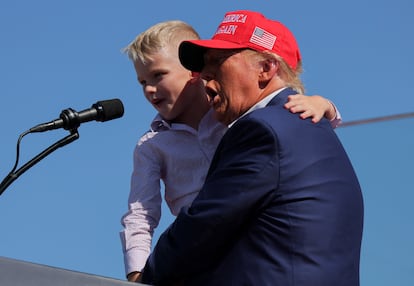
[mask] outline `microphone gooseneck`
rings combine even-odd
[[[19,137],[17,144],[17,148],[16,161],[14,166],[7,176],[0,182],[0,195],[5,191],[7,187],[21,175],[34,165],[56,150],[78,139],[79,135],[77,128],[79,127],[81,123],[94,120],[102,122],[122,117],[124,113],[124,108],[121,100],[117,99],[98,101],[97,103],[93,104],[91,108],[78,112],[70,108],[63,110],[60,115],[60,118],[46,123],[40,124],[22,133]],[[24,136],[30,133],[37,132],[42,132],[56,129],[59,128],[63,128],[70,131],[70,134],[56,142],[41,152],[18,169],[20,142]]]

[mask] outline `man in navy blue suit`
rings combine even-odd
[[[157,285],[278,285],[287,286],[318,285],[337,285],[352,286],[359,285],[359,268],[363,221],[363,201],[359,183],[347,154],[328,121],[324,120],[316,124],[287,112],[283,107],[289,95],[304,91],[299,77],[301,70],[301,56],[294,36],[282,23],[265,18],[262,14],[244,10],[228,12],[211,40],[184,41],[180,46],[180,61],[188,69],[199,73],[206,83],[206,89],[218,119],[230,127],[218,146],[203,188],[190,207],[183,208],[172,225],[162,234],[144,269],[142,282]]]

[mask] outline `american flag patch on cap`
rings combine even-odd
[[[255,44],[265,48],[269,50],[272,50],[275,42],[276,40],[276,36],[258,27],[255,27],[255,29],[249,41]]]

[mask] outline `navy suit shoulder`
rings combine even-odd
[[[294,93],[290,88],[279,93],[265,108],[256,110],[241,118],[226,132],[215,153],[205,184],[191,206],[183,209],[169,229],[162,234],[144,272],[153,273],[156,283],[179,281],[186,285],[282,285],[287,286],[338,285],[359,286],[359,261],[363,219],[363,202],[359,183],[351,163],[341,143],[327,120],[316,124],[292,114],[283,107],[288,95]]]

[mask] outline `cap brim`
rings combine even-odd
[[[184,41],[180,44],[179,49],[179,58],[181,63],[186,69],[197,72],[201,72],[204,66],[204,56],[205,52],[209,49],[236,49],[245,48],[245,47],[236,43],[220,40],[194,40],[190,41]]]

